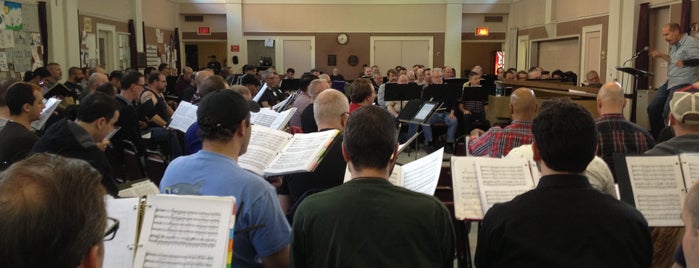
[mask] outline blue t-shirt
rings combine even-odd
[[[165,194],[194,195],[234,196],[240,213],[235,225],[235,230],[241,231],[252,227],[250,231],[234,234],[234,247],[232,267],[262,267],[260,256],[269,256],[285,248],[290,242],[290,227],[281,209],[273,186],[260,177],[241,168],[236,161],[226,156],[208,151],[201,150],[194,154],[177,158],[169,165],[160,184],[160,191]]]

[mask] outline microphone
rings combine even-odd
[[[641,50],[639,50],[639,51],[635,53],[633,58],[637,58],[640,54],[649,50],[649,48],[650,47],[646,46]]]

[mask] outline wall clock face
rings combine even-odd
[[[344,33],[340,33],[342,34],[338,34],[337,38],[337,42],[342,45],[346,44],[348,41],[348,35]]]

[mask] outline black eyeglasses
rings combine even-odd
[[[105,232],[104,241],[109,241],[113,240],[119,228],[119,222],[116,218],[107,217],[107,228]]]

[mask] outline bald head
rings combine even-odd
[[[309,90],[308,92],[312,98],[314,98],[324,90],[330,88],[330,84],[324,79],[320,78],[312,81],[309,86]]]
[[[214,75],[213,71],[208,69],[206,69],[197,72],[195,78],[195,84],[198,89],[206,79],[207,78]]]
[[[344,114],[349,112],[349,103],[347,98],[344,94],[337,90],[330,89],[322,91],[315,99],[313,104],[314,116],[319,129],[333,128],[343,130],[346,123],[347,115]]]
[[[90,89],[90,93],[95,92],[96,88],[105,83],[108,83],[109,81],[108,77],[104,74],[99,72],[91,74],[88,80],[88,85]]]
[[[622,88],[620,84],[616,82],[610,82],[603,85],[600,89],[597,94],[597,107],[600,114],[622,113],[625,103],[624,93]]]
[[[528,88],[518,88],[511,94],[510,99],[510,107],[512,115],[512,120],[520,120],[531,121],[536,113],[538,106],[534,92]]]

